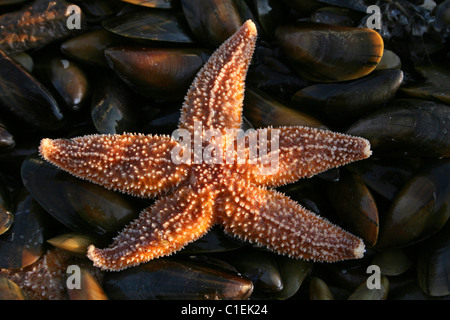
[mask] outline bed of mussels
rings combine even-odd
[[[266,0],[173,0],[93,0],[53,1],[0,0],[0,299],[50,298],[36,292],[38,277],[29,279],[27,286],[18,287],[26,274],[51,254],[60,268],[72,265],[81,267],[81,290],[69,290],[67,272],[59,273],[59,288],[51,298],[62,299],[448,299],[450,292],[450,204],[450,1],[372,1],[380,10],[380,17],[366,12],[369,1],[311,0],[276,1]],[[279,188],[304,206],[359,236],[365,241],[367,249],[363,259],[330,264],[290,259],[229,238],[218,227],[176,254],[118,272],[102,272],[94,269],[85,255],[87,244],[107,245],[115,234],[153,200],[132,198],[75,178],[44,162],[36,152],[41,138],[75,137],[95,133],[171,133],[176,128],[184,95],[195,74],[211,53],[247,19],[255,20],[260,34],[247,79],[244,111],[246,127],[301,125],[332,129],[369,139],[374,150],[371,158]],[[369,48],[375,48],[384,45],[383,58],[368,75],[357,75]],[[365,28],[381,17],[380,38]],[[42,291],[50,290],[40,283]]]

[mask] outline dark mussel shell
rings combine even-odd
[[[28,72],[23,67],[12,60],[0,50],[0,110],[5,113],[13,116],[17,119],[35,128],[43,130],[55,130],[62,127],[63,115],[56,101],[44,86],[39,82]]]
[[[237,271],[245,277],[253,281],[255,289],[255,293],[264,294],[270,294],[273,292],[280,292],[283,288],[283,284],[275,253],[260,251],[249,248],[244,248],[233,252],[221,257],[223,258],[236,268]]]
[[[384,105],[388,100],[394,97],[403,80],[403,71],[396,69],[384,69],[375,71],[366,76],[353,81],[338,83],[326,83],[313,85],[302,89],[295,94],[292,99],[299,107],[306,108],[311,111],[325,116],[329,120],[335,122],[348,122],[353,121],[362,115]]]
[[[22,164],[22,179],[25,186],[30,192],[33,197],[48,212],[63,224],[74,231],[85,233],[103,234],[116,231],[138,215],[139,211],[134,203],[127,197],[118,193],[80,179],[58,169],[35,154],[27,158]],[[53,194],[50,198],[48,193]]]
[[[0,121],[0,152],[5,150],[9,150],[13,148],[15,146],[15,142],[14,137],[8,130],[5,124]]]
[[[45,82],[55,90],[55,97],[58,97],[61,105],[72,111],[77,111],[86,104],[89,96],[89,91],[90,87],[88,77],[84,71],[76,62],[61,56],[56,56],[49,59],[43,59],[42,63],[37,63],[35,70],[44,84]]]
[[[14,214],[14,222],[10,228],[4,234],[0,235],[0,268],[7,269],[16,269],[25,267],[30,265],[37,261],[44,252],[46,225],[46,213],[28,193],[25,189],[19,196]]]
[[[378,194],[391,201],[392,201],[403,187],[413,176],[422,163],[421,159],[409,158],[383,158],[381,159],[369,159],[351,164],[345,168],[358,175],[359,175],[367,186]]]
[[[105,57],[104,50],[109,47],[121,45],[127,42],[126,38],[120,36],[103,29],[88,32],[72,38],[68,39],[61,44],[61,51],[66,55],[74,59],[94,65],[103,66],[108,66]]]
[[[121,1],[141,6],[155,8],[163,8],[168,9],[173,8],[174,4],[173,5],[174,0],[121,0]]]
[[[309,283],[309,299],[312,300],[334,300],[334,296],[326,282],[321,279],[322,278],[315,277],[311,277]]]
[[[205,45],[209,47],[216,48],[221,44],[238,29],[247,19],[251,18],[251,13],[244,1],[224,0],[181,0],[183,11],[190,28],[198,40]]]
[[[136,130],[139,126],[141,122],[138,106],[141,101],[137,98],[135,93],[115,75],[106,74],[105,76],[99,77],[99,81],[94,85],[95,90],[92,98],[91,117],[95,127],[100,134],[119,134]]]
[[[382,57],[384,45],[381,36],[373,30],[362,28],[352,28],[307,22],[296,22],[292,24],[279,26],[275,33],[279,43],[285,54],[291,62],[291,66],[303,77],[311,81],[324,82],[331,82],[351,80],[359,78],[368,74],[374,70]]]
[[[195,299],[208,300],[224,299],[228,300],[249,298],[253,291],[253,285],[251,281],[230,270],[222,269],[213,264],[187,260],[173,260],[165,258],[161,258],[141,265],[140,266],[113,273],[107,273],[104,280],[103,287],[107,295],[112,299],[138,300],[157,299]]]
[[[275,127],[282,126],[303,126],[327,129],[327,126],[325,125],[319,120],[308,114],[287,106],[259,90],[247,88],[244,99],[244,106],[243,110],[246,117],[256,128],[269,126],[270,125]]]
[[[71,289],[67,288],[67,295],[70,300],[108,300],[107,296],[96,277],[90,272],[85,268],[80,268],[79,271],[80,271],[79,276],[80,276],[79,283],[79,288],[75,288]]]
[[[12,281],[0,276],[0,300],[27,300],[28,298],[26,294],[21,290],[19,286]]]
[[[374,198],[361,177],[355,174],[351,174],[341,170],[341,176],[338,182],[330,184],[328,190],[330,201],[338,214],[350,231],[362,238],[368,246],[373,247],[376,243],[378,238],[379,224],[379,220],[378,209]]]
[[[450,217],[450,208],[449,204],[450,200],[450,160],[444,159],[426,164],[403,188],[394,200],[388,212],[380,221],[380,230],[377,248],[408,246],[430,237],[442,228]]]
[[[109,65],[124,81],[138,92],[147,97],[159,99],[163,99],[167,101],[182,100],[197,72],[201,68],[208,58],[208,53],[203,50],[197,49],[179,49],[135,47],[113,47],[105,50],[105,55]]]
[[[166,10],[160,10],[146,9],[144,10],[134,11],[130,12],[103,20],[102,24],[105,29],[118,35],[138,40],[148,40],[162,42],[181,43],[189,44],[194,42],[192,38],[188,27],[185,25],[183,20],[179,18],[171,12]]]
[[[440,63],[433,63],[433,65],[428,64],[415,66],[415,70],[426,80],[421,81],[417,81],[401,88],[401,91],[411,97],[432,100],[449,105],[450,105],[450,94],[449,90],[450,84],[450,69],[447,65]]]
[[[433,296],[445,296],[450,294],[450,281],[449,277],[450,261],[450,223],[447,223],[445,227],[437,234],[422,244],[420,248],[417,272],[419,285],[426,294]]]
[[[375,155],[401,155],[425,157],[446,157],[450,156],[450,108],[445,105],[435,103],[431,101],[400,99],[394,101],[387,107],[379,110],[356,121],[346,132],[348,134],[367,138],[370,142]]]
[[[76,28],[67,28],[67,21],[73,13],[69,10],[69,6],[76,6],[63,0],[54,1],[48,0],[35,0],[29,7],[25,7],[18,11],[4,14],[0,16],[0,51],[2,50],[8,54],[25,51],[34,48],[45,45],[57,40],[63,39],[68,36],[76,34],[81,31]],[[81,25],[81,29],[86,28],[86,22],[84,17],[81,13],[80,17]],[[78,8],[80,13],[82,10]]]

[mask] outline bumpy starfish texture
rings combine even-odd
[[[365,139],[328,131],[302,127],[261,128],[248,135],[247,139],[253,135],[265,134],[270,142],[272,135],[279,135],[279,148],[268,148],[268,155],[275,152],[278,157],[278,169],[270,174],[261,174],[267,165],[261,161],[255,163],[230,161],[211,163],[188,161],[178,164],[171,159],[171,151],[182,143],[174,138],[166,136],[128,134],[116,135],[93,135],[70,139],[42,140],[39,152],[46,160],[76,176],[119,191],[142,197],[160,197],[152,206],[142,211],[137,219],[123,229],[108,248],[100,249],[90,246],[87,254],[96,266],[108,270],[119,270],[145,262],[155,258],[171,254],[205,234],[215,224],[221,224],[226,232],[247,241],[291,257],[330,262],[363,257],[364,245],[362,240],[314,214],[279,192],[267,188],[280,186],[351,162],[369,157],[371,153],[369,142]],[[191,135],[199,134],[204,137],[207,130],[214,129],[223,135],[225,139],[210,139],[215,149],[211,154],[226,156],[217,150],[225,149],[228,141],[233,141],[229,129],[240,129],[245,78],[255,46],[257,33],[254,23],[248,20],[240,29],[214,52],[210,59],[199,72],[185,98],[178,128],[188,130]],[[245,155],[249,154],[249,140],[246,141]],[[208,146],[203,141],[202,147],[205,151]]]
[[[31,265],[23,268],[10,270],[6,269],[0,269],[0,277],[5,277],[13,281],[26,293],[28,298],[34,300],[61,300],[66,299],[65,287],[63,282],[63,278],[66,273],[69,262],[71,256],[59,249],[55,248],[48,251],[37,261]]]

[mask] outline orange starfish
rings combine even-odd
[[[245,161],[224,162],[227,146],[236,146],[231,129],[240,129],[245,77],[255,46],[257,32],[253,21],[248,21],[216,51],[198,74],[190,88],[183,104],[179,127],[194,136],[205,137],[208,130],[216,130],[208,145],[202,141],[201,150],[219,161],[208,163],[198,160],[196,153],[185,162],[174,161],[173,150],[177,150],[177,156],[185,156],[189,150],[180,140],[167,136],[131,134],[113,135],[92,135],[70,139],[42,140],[40,148],[41,155],[50,162],[76,176],[128,194],[144,197],[161,196],[152,206],[146,209],[116,237],[110,247],[101,249],[89,246],[88,256],[97,267],[109,270],[121,270],[174,252],[202,236],[215,224],[223,224],[225,232],[279,253],[298,258],[329,262],[363,257],[364,247],[362,240],[321,218],[280,193],[266,187],[276,187],[354,161],[366,158],[371,154],[369,142],[362,138],[306,127],[289,127],[260,129],[248,134],[245,143],[245,156],[249,155],[250,137],[266,135],[267,140],[278,142],[267,149],[267,157],[276,155],[278,160],[277,170],[268,174],[262,171],[268,166],[261,157],[256,163]],[[233,159],[237,159],[237,151],[233,151]]]

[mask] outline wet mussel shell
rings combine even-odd
[[[366,185],[374,192],[391,201],[393,200],[407,182],[411,179],[422,163],[421,159],[415,158],[383,158],[377,159],[368,159],[351,164],[345,167],[350,171],[360,176]]]
[[[109,47],[121,45],[127,42],[126,38],[120,36],[103,29],[100,29],[84,33],[78,36],[68,39],[61,44],[61,51],[68,56],[91,65],[101,66],[106,67],[107,65],[106,59],[103,51]]]
[[[312,112],[326,117],[329,121],[345,123],[356,120],[360,116],[384,105],[388,100],[392,99],[399,88],[403,80],[403,71],[396,69],[384,69],[375,71],[364,77],[351,81],[336,83],[325,83],[312,85],[302,89],[295,94],[292,99],[299,108],[306,108]]]
[[[427,294],[436,297],[450,295],[450,281],[449,277],[450,265],[450,223],[447,223],[445,227],[437,234],[428,240],[421,244],[419,253],[417,270],[418,276],[418,282],[421,289]]]
[[[12,116],[19,121],[38,129],[46,131],[60,129],[63,124],[63,115],[57,102],[47,89],[33,76],[20,65],[11,59],[0,50],[0,110],[4,113]]]
[[[139,212],[134,202],[129,197],[77,178],[55,167],[44,160],[38,154],[30,155],[22,164],[22,179],[25,186],[30,192],[34,199],[50,214],[71,230],[83,233],[105,234],[115,232],[137,216]]]
[[[174,260],[165,258],[161,258],[141,265],[136,267],[113,273],[106,273],[103,285],[105,292],[111,299],[132,300],[161,299],[187,299],[200,300],[223,299],[229,300],[238,299],[245,299],[249,298],[253,291],[253,285],[251,281],[239,275],[234,271],[219,267],[215,265],[198,261],[182,260]]]
[[[134,92],[115,75],[106,73],[104,76],[100,77],[95,86],[95,90],[92,97],[91,116],[93,124],[99,133],[104,134],[121,134],[124,132],[131,132],[136,130],[140,125],[141,121],[138,107],[143,105],[142,100],[138,98]]]
[[[35,0],[29,5],[25,6],[17,11],[10,12],[0,15],[0,51],[4,51],[8,54],[26,51],[35,48],[46,45],[69,36],[80,33],[80,30],[87,28],[85,16],[78,6],[62,0],[57,1],[41,0]],[[76,8],[75,12],[79,12],[80,28],[69,28],[68,24],[70,17],[74,11],[70,10]]]
[[[189,28],[182,19],[178,17],[170,11],[165,10],[149,9],[144,8],[139,10],[126,13],[103,20],[102,24],[105,29],[111,32],[121,36],[137,40],[153,41],[171,43],[190,44],[194,42],[191,35]]]
[[[246,20],[251,18],[251,12],[244,1],[224,0],[181,0],[181,3],[184,15],[191,30],[199,42],[211,48],[216,48],[220,45],[237,30]]]
[[[377,247],[380,248],[405,246],[414,244],[427,238],[439,231],[445,224],[450,216],[450,183],[450,160],[445,159],[425,164],[423,168],[409,180],[394,200],[388,212],[380,220],[380,229]]]
[[[7,181],[5,177],[0,173],[0,236],[4,233],[10,228],[13,223],[14,219],[14,212],[12,211],[13,207],[11,194],[7,188]]]
[[[20,288],[17,284],[10,280],[6,278],[2,277],[0,277],[0,300],[27,300],[28,298],[26,294]]]
[[[41,81],[51,87],[55,92],[54,97],[58,99],[59,105],[64,106],[71,111],[78,111],[87,102],[89,95],[89,81],[87,76],[83,69],[78,64],[78,63],[61,56],[56,56],[49,59],[47,58],[36,65],[36,71],[40,76]]]
[[[277,256],[272,253],[263,251],[255,250],[251,248],[245,248],[231,252],[224,256],[225,260],[235,267],[238,272],[253,282],[255,288],[255,292],[253,296],[266,294],[269,295],[274,292],[280,292],[283,288],[283,284],[279,268],[277,262]]]
[[[245,93],[243,113],[252,124],[256,128],[271,126],[277,127],[282,126],[302,126],[313,127],[323,129],[327,129],[327,126],[323,122],[311,115],[288,106],[278,101],[262,91],[255,89],[247,88]]]
[[[136,5],[153,8],[160,8],[169,9],[173,7],[174,6],[173,1],[174,0],[121,0],[121,1],[129,3]]]
[[[208,52],[198,49],[177,49],[161,48],[135,47],[113,47],[105,50],[105,55],[109,65],[127,84],[138,92],[147,97],[166,100],[167,101],[181,101],[189,87],[196,74],[206,61],[209,56]]]
[[[315,23],[298,21],[292,24],[279,26],[276,30],[275,34],[280,45],[287,57],[291,62],[291,66],[303,77],[309,80],[319,82],[333,82],[350,80],[359,78],[368,74],[374,70],[382,57],[384,45],[381,36],[374,30],[362,28],[352,28]]]
[[[375,156],[380,155],[414,156],[423,157],[446,157],[450,156],[450,107],[430,101],[426,101],[410,99],[400,99],[392,101],[388,106],[366,116],[360,119],[350,126],[346,132],[347,134],[364,137],[370,141]]]
[[[18,196],[16,207],[14,213],[14,222],[10,228],[4,234],[0,235],[0,268],[7,269],[19,269],[30,265],[38,260],[44,252],[45,248],[46,229],[48,225],[47,217],[46,213],[25,189]]]
[[[339,216],[345,224],[348,230],[361,237],[368,246],[372,247],[377,243],[379,228],[379,214],[375,199],[361,177],[355,174],[351,174],[343,171],[338,182],[329,184],[328,191],[329,197],[332,204]]]
[[[109,300],[101,285],[97,278],[93,274],[83,267],[78,269],[79,271],[78,287],[70,288],[66,288],[68,299],[73,300]],[[65,282],[70,281],[70,273],[68,273],[65,278],[67,278]]]

